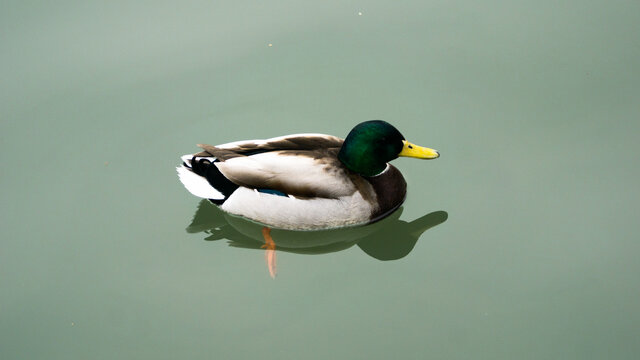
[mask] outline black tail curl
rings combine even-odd
[[[211,161],[205,158],[201,158],[198,161],[194,155],[191,160],[191,168],[193,172],[201,176],[206,177],[206,173],[211,164]]]
[[[208,199],[216,205],[221,205],[239,186],[226,178],[214,164],[217,160],[211,161],[205,158],[198,159],[194,156],[191,160],[191,168],[193,172],[205,178],[209,184],[224,195],[225,199],[220,200]]]

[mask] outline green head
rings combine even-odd
[[[424,159],[434,159],[440,155],[437,151],[412,144],[405,140],[404,136],[394,127],[385,121],[379,120],[371,120],[359,124],[353,128],[346,138],[342,146],[338,155],[339,160],[349,169],[364,176],[373,176],[379,174],[384,171],[388,162],[395,159],[400,156],[406,156]]]

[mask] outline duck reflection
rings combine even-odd
[[[410,222],[399,219],[403,211],[402,207],[383,220],[365,226],[317,231],[295,231],[279,229],[271,229],[245,219],[227,214],[206,200],[201,200],[191,223],[186,229],[189,233],[203,232],[209,235],[204,240],[211,241],[227,239],[230,246],[241,248],[264,250],[269,273],[274,278],[276,274],[276,250],[301,254],[322,254],[340,251],[356,245],[370,256],[379,260],[396,260],[404,257],[411,252],[420,236],[427,230],[446,221],[449,214],[444,211],[435,211]]]

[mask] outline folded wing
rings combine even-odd
[[[215,146],[207,145],[198,145],[205,150],[195,156],[214,157],[219,160],[214,163],[224,176],[238,185],[256,189],[273,189],[295,197],[309,197],[336,198],[353,194],[356,189],[351,179],[348,171],[336,157],[343,140],[332,136],[315,134],[301,134],[264,140],[244,141]]]

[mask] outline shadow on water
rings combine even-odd
[[[275,276],[275,250],[300,254],[322,254],[340,251],[356,245],[368,255],[379,260],[398,260],[409,254],[422,234],[427,230],[446,221],[449,215],[444,211],[435,211],[410,222],[399,220],[403,210],[402,207],[386,218],[373,224],[356,227],[316,231],[295,231],[279,229],[266,230],[265,226],[226,213],[206,200],[201,200],[191,223],[186,229],[189,233],[203,232],[209,235],[204,240],[211,241],[227,239],[230,246],[240,248],[266,250],[267,265],[272,276]]]

